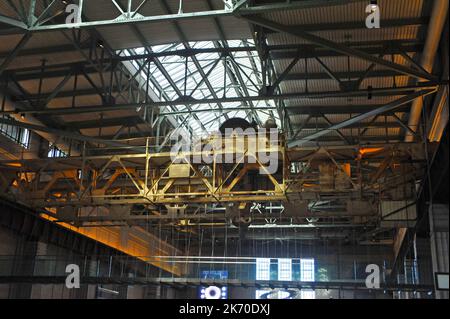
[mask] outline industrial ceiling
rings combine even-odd
[[[411,161],[411,153],[423,153],[423,136],[438,142],[448,119],[448,67],[440,57],[449,53],[437,51],[447,16],[449,2],[417,0],[380,0],[381,28],[368,29],[365,23],[368,0],[299,1],[247,0],[210,0],[180,1],[176,0],[132,1],[121,0],[45,1],[6,0],[0,2],[0,71],[3,100],[0,123],[18,126],[35,132],[70,156],[68,161],[19,163],[36,171],[41,167],[62,171],[68,167],[79,167],[83,162],[79,157],[92,146],[92,155],[117,156],[113,159],[131,166],[144,165],[143,157],[136,156],[134,163],[122,151],[115,153],[114,147],[137,147],[150,138],[160,152],[174,129],[181,128],[194,137],[205,137],[215,131],[229,118],[239,117],[261,125],[271,118],[286,137],[289,161],[310,161],[315,157],[342,162],[355,160],[355,154],[386,152],[376,158],[377,166],[358,168],[371,176],[366,181],[375,183],[383,170],[395,165],[385,160],[388,154],[400,154],[399,159]],[[80,20],[69,20],[65,9],[71,2],[80,6]],[[96,168],[107,167],[111,162],[104,158],[89,159]],[[419,155],[414,178],[421,180],[424,157]],[[322,198],[314,204],[320,206],[330,202]],[[425,120],[422,116],[424,107],[429,111]],[[163,163],[162,154],[154,163]],[[362,227],[353,221],[350,226]],[[25,158],[18,153],[17,160]]]

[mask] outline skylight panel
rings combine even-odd
[[[150,82],[149,86],[161,100],[175,101],[181,98],[192,98],[199,101],[207,99],[224,98],[234,98],[242,96],[258,96],[261,83],[261,67],[258,55],[251,51],[236,51],[226,58],[221,60],[221,54],[217,52],[209,52],[208,49],[213,49],[223,45],[212,41],[195,41],[187,44],[179,43],[153,46],[149,49],[154,53],[169,52],[175,52],[156,59],[160,64],[150,63]],[[178,105],[162,108],[162,112],[181,112],[182,116],[177,117],[178,123],[186,122],[196,136],[203,136],[218,130],[219,126],[228,118],[239,117],[262,124],[270,118],[274,118],[279,125],[278,113],[274,110],[275,102],[269,101],[204,103],[187,105]],[[253,40],[231,40],[224,43],[232,48],[255,46]],[[182,52],[188,48],[206,50],[193,56],[187,56],[179,55],[177,51]],[[142,48],[136,48],[134,54],[144,54],[146,50]],[[141,75],[146,79],[146,69]],[[195,111],[189,116],[189,111]],[[267,107],[267,111],[260,110]],[[136,70],[140,67],[135,64]],[[253,111],[252,107],[259,108]],[[208,75],[204,80],[203,75]]]

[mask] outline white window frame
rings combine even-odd
[[[268,258],[257,258],[256,261],[256,280],[266,280],[266,281],[270,280],[270,268],[271,260]]]
[[[281,258],[283,259],[278,259],[278,280],[281,281],[292,281],[292,259]]]
[[[307,258],[309,259],[300,259],[300,281],[305,282],[314,282],[315,280],[315,260],[311,258]],[[316,295],[314,290],[310,290],[306,289],[308,290],[302,290],[300,294],[300,298],[303,299],[316,299]]]
[[[300,281],[305,282],[314,282],[315,280],[315,260],[313,259],[300,259]]]

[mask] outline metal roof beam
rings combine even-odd
[[[436,77],[428,73],[414,69],[382,59],[376,57],[359,50],[350,47],[343,44],[334,42],[299,29],[293,28],[289,26],[279,24],[275,22],[259,17],[255,17],[245,17],[248,21],[266,28],[283,33],[289,34],[298,37],[307,41],[346,55],[351,56],[365,60],[409,76],[420,79],[424,79],[432,81],[437,79]]]
[[[309,74],[301,73],[295,73],[289,74],[284,78],[284,81],[289,81],[310,80],[327,80],[332,78],[326,73],[307,73]],[[388,70],[375,70],[369,73],[365,78],[367,79],[374,78],[383,78],[387,77],[400,76],[397,72]],[[361,71],[352,71],[350,72],[333,72],[334,76],[340,79],[358,79],[361,75]]]
[[[238,52],[256,52],[256,47],[250,46],[248,47],[242,47],[232,48],[228,47],[222,48],[214,48],[166,51],[160,52],[152,52],[145,54],[137,54],[126,56],[114,57],[112,61],[133,61],[149,59],[157,57],[180,56],[188,56],[205,53],[209,53],[228,54]],[[306,45],[280,45],[278,46],[267,46],[273,60],[288,59],[292,59],[299,55],[301,58],[332,57],[342,55],[334,51],[321,49],[316,46]],[[386,47],[380,46],[375,46],[359,49],[369,54],[377,54],[381,53],[390,54],[402,54],[405,52],[415,53],[420,52],[423,48],[423,44],[413,43],[409,43],[402,41],[394,41]],[[53,69],[61,69],[65,67],[84,67],[89,74],[94,69],[89,62],[83,61],[70,63],[46,66],[46,70],[43,77],[56,77],[65,75],[66,70],[50,70]],[[45,54],[53,52],[56,48],[52,47],[47,50],[46,48],[38,49],[23,50],[19,52],[17,56],[28,55],[35,55]],[[18,74],[18,80],[24,80],[40,78],[41,72],[26,75]],[[21,69],[7,70],[13,72],[32,72],[33,70],[40,71],[41,67],[38,66]],[[73,45],[66,45],[61,48],[62,52],[73,51]],[[9,52],[0,53],[0,59],[5,59],[9,54]],[[109,63],[112,59],[104,59],[97,62],[100,63]],[[83,50],[88,48],[86,44],[80,46]],[[356,43],[349,46],[356,47],[361,45]],[[393,72],[391,69],[387,71]],[[291,77],[288,74],[287,78]],[[314,74],[309,75],[314,76]]]
[[[350,145],[352,144],[342,132],[338,129],[334,129],[334,130],[339,136],[346,144]],[[329,127],[325,129],[333,129],[333,128],[335,125],[323,114],[321,114],[321,117],[327,122],[328,126]]]
[[[210,53],[227,54],[237,52],[248,52],[257,50],[256,46],[245,47],[197,48],[145,53],[128,56],[114,57],[119,60],[124,61],[159,57],[176,56],[190,56],[205,53]],[[387,46],[380,41],[368,42],[352,42],[346,45],[352,47],[367,46],[359,49],[370,54],[382,53],[389,54],[402,54],[405,52],[421,52],[423,49],[423,44],[406,40],[396,40],[390,41]],[[295,58],[296,52],[288,52],[282,53],[276,51],[289,50],[287,49],[295,50],[299,49],[302,58],[309,57],[313,57],[320,53],[319,57],[328,56],[335,56],[341,54],[334,51],[326,51],[317,46],[309,45],[277,45],[267,46],[268,50],[272,52],[274,59],[286,58]],[[74,52],[73,45],[64,45],[60,46],[45,47],[24,49],[19,52],[17,56],[27,56],[68,52]],[[90,43],[84,42],[80,44],[80,49],[89,49]],[[6,58],[10,52],[1,52],[0,58]],[[383,44],[387,48],[383,49]]]
[[[149,73],[147,74],[149,78],[149,79],[154,86],[155,84],[155,86],[160,93],[162,98],[163,96],[166,100],[170,100],[166,92],[162,87],[158,81],[152,76],[153,75]],[[186,117],[183,121],[181,125],[177,124],[180,127],[185,127],[187,132],[191,132],[191,128],[186,125],[186,121],[188,117]],[[169,115],[171,126],[175,128],[176,120],[170,115]],[[157,124],[158,128],[157,131],[159,131],[159,128],[162,122],[161,120],[158,125]],[[135,61],[138,65],[138,67],[141,63],[140,61]],[[174,110],[174,107],[171,105],[167,106]],[[128,52],[133,52],[133,50],[128,50]],[[148,101],[147,97],[145,101]],[[146,94],[148,95],[148,91]],[[166,118],[162,118],[163,120]],[[148,86],[148,81],[147,84]]]
[[[245,6],[246,0],[237,3],[235,8],[225,8],[221,10],[211,10],[195,12],[180,12],[176,14],[170,14],[150,16],[136,15],[136,12],[129,12],[118,5],[123,13],[120,16],[119,20],[117,15],[103,20],[91,21],[87,21],[79,23],[45,24],[37,24],[27,28],[32,32],[37,32],[76,28],[86,28],[107,27],[125,25],[133,25],[171,21],[172,22],[188,20],[192,20],[209,18],[249,16],[252,15],[287,10],[304,9],[318,7],[324,7],[348,4],[354,2],[359,2],[364,0],[307,0],[283,2],[275,2],[271,4],[257,5],[249,5]]]
[[[278,76],[272,84],[271,83],[270,89],[269,91],[273,93],[276,88],[278,87],[281,82],[285,80],[287,76],[289,76],[290,71],[291,71],[298,62],[300,59],[300,57],[298,56],[294,58],[282,73],[278,75]]]
[[[368,54],[384,54],[388,55],[395,54],[401,54],[405,52],[417,53],[423,51],[423,43],[410,41],[392,41],[388,43],[382,41],[366,42],[355,42],[346,44],[348,47],[357,49]],[[268,46],[272,59],[276,60],[293,58],[297,56],[297,50],[299,50],[301,58],[331,57],[346,56],[345,54],[332,50],[321,48],[320,46],[307,44],[303,44],[301,45],[278,45]]]
[[[9,73],[15,73],[16,80],[20,82],[23,81],[33,80],[43,78],[63,78],[72,67],[70,64],[67,68],[53,70],[49,70],[42,72],[37,71],[32,73],[22,71],[21,69],[8,70]],[[313,80],[323,80],[330,79],[330,76],[326,73],[291,73],[285,75],[282,79],[283,83],[284,81]],[[397,72],[390,70],[373,70],[364,78],[376,78],[400,76]],[[342,79],[358,79],[362,76],[360,71],[352,71],[350,72],[332,72],[336,77]],[[88,65],[81,66],[87,74],[97,73],[96,69]],[[75,70],[73,75],[82,74],[81,71]],[[72,65],[75,67],[80,64],[76,63]],[[104,71],[108,71],[107,67]]]
[[[98,89],[92,88],[87,88],[85,89],[79,89],[67,91],[62,91],[57,94],[58,95],[53,98],[65,98],[85,96],[93,96],[98,95],[101,99]],[[40,94],[31,94],[27,96],[15,96],[14,99],[16,101],[33,101],[43,99],[47,99],[50,95],[50,93]],[[119,88],[120,87],[115,86],[112,91],[117,92],[124,91]]]
[[[325,23],[317,24],[302,24],[301,27],[304,30],[308,32],[328,31],[343,30],[348,30],[361,29],[367,27],[360,21],[355,21],[353,22]],[[416,18],[391,19],[381,20],[381,24],[383,25],[383,28],[388,28],[408,26],[419,26],[428,25],[430,18],[428,17],[420,17]],[[8,35],[21,34],[27,29],[27,25],[18,20],[10,18],[9,17],[0,15],[0,23],[12,26],[12,28],[4,29],[0,29],[0,34]],[[268,30],[267,34],[268,33],[272,33],[275,31]]]
[[[169,83],[174,90],[175,90],[179,98],[182,98],[183,96],[182,92],[179,89],[161,62],[160,62],[158,58],[153,58],[152,61],[163,75]],[[131,25],[131,28],[133,32],[138,38],[142,45],[145,49],[146,52],[152,52],[151,46],[148,44],[146,39],[139,28],[135,25]],[[203,124],[198,117],[194,115],[194,118],[199,125],[203,131],[207,132],[207,130]]]
[[[194,54],[191,58],[202,79],[202,83],[203,81],[207,87],[209,91],[211,96],[216,99],[218,97],[212,85],[207,76],[203,70],[203,68]],[[177,34],[184,46],[186,50],[192,49],[189,44],[187,38],[179,25],[176,21],[171,22],[174,26]],[[160,3],[168,13],[171,13],[170,8],[166,1],[162,0]],[[222,103],[218,103],[218,108],[223,109]],[[185,87],[187,84],[187,76],[185,76]],[[240,4],[241,5],[245,4],[246,0]],[[201,125],[204,127],[204,124]],[[221,57],[218,58],[221,59]]]
[[[362,20],[351,22],[328,23],[312,24],[308,24],[294,25],[291,27],[303,29],[303,31],[309,32],[328,31],[345,30],[366,29],[365,20],[361,19]],[[428,25],[430,18],[428,17],[420,17],[416,18],[390,19],[382,20],[382,28],[388,28],[410,26],[417,26]],[[276,33],[272,30],[268,30],[266,34]]]
[[[365,113],[383,106],[378,104],[372,105],[343,105],[309,106],[286,106],[286,108],[290,114],[296,114],[303,115],[307,114],[313,117],[319,117],[323,114],[358,114]],[[202,110],[182,111],[158,114],[161,116],[194,113],[207,113],[222,112],[218,109],[213,110],[207,109]],[[232,108],[227,108],[223,110],[224,112],[247,111],[253,109],[249,107],[234,107]],[[271,107],[255,107],[254,111],[262,111],[277,110],[276,105]],[[405,112],[408,110],[408,106],[396,108],[395,112]],[[394,114],[393,110],[383,114],[390,115]]]
[[[407,124],[402,121],[400,122],[397,121],[393,122],[385,122],[363,123],[354,123],[346,127],[345,129],[359,129],[366,128],[370,129],[389,128],[401,128]],[[317,130],[328,129],[334,125],[327,117],[326,123],[314,123],[310,121],[305,125],[299,124],[297,125],[293,122],[293,128],[300,128],[303,130]],[[326,119],[322,116],[326,114],[316,115],[310,117],[312,118],[319,118]],[[393,114],[389,116],[395,116]]]
[[[16,28],[20,28],[17,30],[23,30],[25,33],[27,29],[28,28],[26,24],[21,21],[14,19],[4,15],[0,15],[0,23],[2,23]]]
[[[199,48],[186,49],[157,52],[152,52],[127,56],[115,56],[115,59],[123,61],[160,57],[177,56],[190,56],[205,53],[211,53],[226,54],[238,52],[249,52],[258,50],[255,46],[248,46],[244,47],[233,47]],[[370,42],[353,42],[346,44],[351,47],[362,47],[358,49],[371,54],[383,53],[388,54],[402,54],[405,52],[421,52],[423,49],[423,43],[415,42],[403,40],[390,41],[388,45],[379,41]],[[297,55],[296,50],[300,51],[300,58],[310,57],[339,56],[340,53],[333,51],[327,51],[317,46],[301,44],[299,45],[291,44],[293,45],[277,45],[267,46],[267,48],[272,54],[274,59],[286,59],[293,58]],[[64,45],[59,46],[24,49],[19,52],[17,56],[27,56],[68,52],[74,52],[73,45]],[[80,44],[80,49],[89,49],[91,44],[84,42]],[[1,52],[0,58],[6,58],[10,52]],[[294,52],[277,52],[284,50],[295,50]]]
[[[319,58],[317,56],[315,60],[321,65],[321,66],[325,71],[325,72],[329,77],[330,78],[336,81],[342,88],[342,81],[340,80],[341,78],[340,76],[336,74],[337,73],[333,71]],[[310,79],[309,77],[309,73],[306,75],[308,76],[308,80]]]
[[[111,141],[93,137],[82,135],[75,132],[72,132],[65,130],[56,129],[48,127],[31,124],[20,122],[13,120],[6,119],[0,118],[0,123],[13,126],[20,127],[39,132],[44,132],[58,135],[59,136],[65,137],[76,140],[81,141],[100,144],[105,145],[117,147],[121,147],[128,146],[127,144]]]
[[[290,142],[288,145],[290,147],[299,147],[304,144],[308,142],[316,140],[316,139],[328,134],[332,131],[337,130],[348,127],[348,126],[361,121],[384,113],[388,111],[394,110],[400,106],[410,103],[417,98],[425,96],[433,93],[437,90],[423,90],[409,95],[387,104],[384,106],[366,113],[356,116],[350,119],[337,124],[335,124],[326,129],[307,136],[295,141]]]
[[[372,136],[367,134],[365,135],[353,136],[353,138],[362,143],[367,142],[372,144],[377,142],[384,143],[390,142],[397,143],[403,139],[400,135],[388,135]],[[100,138],[107,140],[111,140],[115,139],[119,142],[125,142],[128,140],[139,139],[143,139],[139,133],[122,133],[119,139],[113,135],[105,135]],[[337,136],[322,136],[316,140],[316,142],[331,143],[342,142],[341,138]],[[372,127],[370,126],[366,129],[376,128],[378,127]],[[397,126],[392,128],[398,128]]]
[[[32,35],[31,33],[26,33],[20,40],[16,46],[15,47],[4,60],[1,64],[0,67],[0,75],[2,74],[9,65],[16,57],[17,55],[20,51],[28,42],[31,39]]]
[[[194,100],[189,102],[190,105],[209,104],[257,101],[263,101],[268,99],[277,100],[283,100],[303,98],[315,99],[353,97],[367,97],[370,93],[374,96],[397,96],[408,95],[413,96],[417,90],[429,90],[435,92],[438,86],[443,83],[427,82],[422,82],[413,86],[380,88],[345,91],[313,92],[306,92],[288,93],[273,95],[238,97],[226,97],[215,99],[208,99]],[[155,108],[180,105],[186,106],[188,102],[177,100],[175,101],[165,101],[144,103],[138,103],[97,106],[87,106],[74,108],[70,109],[58,107],[44,110],[27,110],[19,113],[44,114],[71,114],[95,112],[102,112],[129,109],[134,109],[138,107],[144,107]],[[7,114],[15,112],[0,112],[0,114]]]
[[[230,57],[230,61],[228,61],[228,57],[224,59],[224,68],[231,82],[235,85],[234,89],[236,93],[240,96],[242,96],[242,92],[235,86],[240,83],[240,86],[244,92],[244,94],[249,95],[249,93],[244,82],[239,70],[234,63],[234,59],[232,54],[238,51],[229,51],[225,53]],[[224,50],[229,50],[228,44],[226,40],[225,34],[219,20],[216,18],[213,19],[216,30],[219,35],[221,42],[215,41],[214,43],[216,49]],[[250,103],[250,108],[247,109],[247,115],[250,111],[254,116],[258,116],[255,112],[253,103]],[[210,0],[205,0],[209,8],[212,9],[212,5]],[[243,51],[250,52],[250,48],[245,47],[241,47]],[[247,1],[243,1],[240,5],[246,4]],[[226,119],[229,116],[225,113]],[[257,48],[252,48],[255,50]]]
[[[272,1],[272,3],[263,4],[259,5],[250,5],[246,7],[236,10],[238,15],[251,15],[267,13],[272,13],[277,11],[292,10],[297,10],[315,8],[321,8],[333,6],[345,5],[357,2],[361,2],[365,0],[291,0],[282,2],[278,1]]]
[[[360,114],[368,112],[383,106],[379,104],[372,105],[310,105],[288,106],[286,107],[290,115],[305,115],[318,116],[321,114]],[[396,112],[406,112],[409,110],[408,106],[402,106],[398,108],[397,107]],[[394,112],[390,111],[383,114],[391,114]]]
[[[70,129],[85,129],[105,127],[121,126],[130,127],[134,126],[138,124],[142,124],[146,123],[140,116],[136,115],[137,116],[133,116],[114,118],[110,118],[98,120],[85,121],[65,122],[64,126]]]
[[[214,10],[212,11],[207,11],[186,13],[149,16],[129,18],[103,20],[66,24],[40,25],[28,28],[28,31],[34,32],[38,32],[70,29],[75,27],[78,28],[85,28],[108,27],[115,26],[134,25],[172,21],[179,21],[200,19],[216,17],[222,17],[233,16],[233,12],[229,10]]]

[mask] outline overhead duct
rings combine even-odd
[[[434,3],[426,40],[420,63],[422,68],[427,72],[431,73],[443,30],[446,21],[449,3],[449,0],[435,0]],[[418,98],[414,100],[411,108],[409,121],[408,125],[414,133],[417,131],[420,120],[423,107],[423,98]],[[414,142],[414,135],[409,131],[406,132],[405,142]]]

